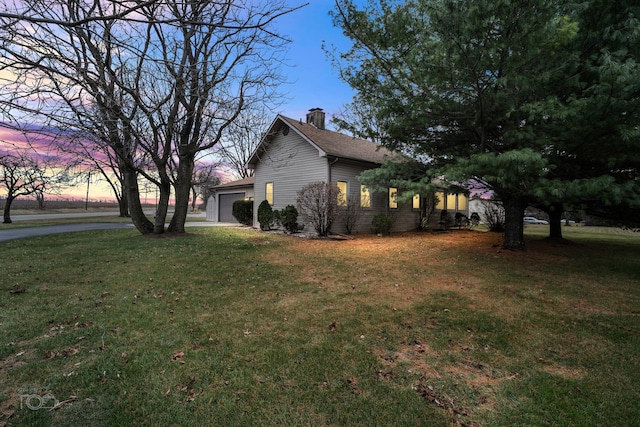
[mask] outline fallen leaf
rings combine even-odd
[[[359,389],[357,385],[357,380],[355,377],[351,377],[346,381],[350,384],[352,393],[358,395],[362,394],[362,390]]]
[[[183,358],[185,355],[185,353],[181,351],[173,354],[172,359],[173,361]]]

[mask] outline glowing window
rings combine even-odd
[[[437,202],[435,208],[435,209],[440,210],[444,210],[445,208],[445,196],[443,192],[438,192],[434,194],[437,199]]]
[[[361,185],[360,188],[360,203],[362,208],[370,208],[371,206],[371,202],[369,190],[365,185]]]
[[[397,209],[398,207],[397,197],[398,195],[398,189],[394,187],[390,187],[389,190],[389,208],[393,209]]]
[[[458,203],[457,210],[460,211],[465,211],[467,208],[467,196],[463,194],[458,194]]]
[[[266,183],[265,192],[265,198],[271,206],[272,205],[273,205],[274,196],[273,189],[274,191],[273,182],[268,182]]]
[[[455,210],[456,208],[456,194],[447,194],[446,199],[446,209],[449,210]]]
[[[347,182],[343,181],[339,181],[338,180],[337,185],[339,192],[337,198],[338,206],[346,206],[347,202]]]
[[[420,196],[421,195],[417,194],[413,196],[413,209],[420,209]]]

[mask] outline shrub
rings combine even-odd
[[[297,208],[305,221],[310,223],[314,228],[319,236],[326,237],[329,233],[332,223],[339,218],[340,214],[337,201],[340,193],[337,185],[329,183],[319,182],[314,182],[307,185],[298,191],[297,202]]]
[[[471,227],[472,226],[478,226],[480,222],[480,215],[476,212],[472,212],[470,218]]]
[[[467,216],[460,212],[456,212],[455,214],[454,221],[455,226],[459,228],[465,227],[469,227],[470,223],[470,221],[468,217]]]
[[[341,211],[341,215],[347,234],[351,234],[355,228],[361,217],[363,212],[363,209],[359,203],[348,202],[346,206],[340,206],[339,209]]]
[[[482,203],[484,211],[484,215],[486,219],[489,230],[493,232],[503,232],[505,224],[505,214],[504,209],[502,205],[499,201],[491,200],[482,200]]]
[[[289,205],[279,212],[278,217],[280,224],[290,233],[295,233],[302,229],[297,222],[298,212],[296,208],[292,205]]]
[[[446,210],[442,210],[440,216],[439,224],[446,230],[450,227],[453,222],[453,220],[451,214]]]
[[[233,204],[232,209],[232,213],[235,219],[241,224],[250,226],[253,222],[253,201],[249,200],[236,200]]]
[[[380,212],[373,217],[372,222],[372,230],[374,234],[385,235],[389,234],[392,226],[393,222],[390,216],[389,216],[384,213]]]
[[[271,230],[273,225],[275,224],[274,212],[271,206],[267,200],[265,200],[260,203],[258,210],[257,217],[258,215],[258,221],[260,225],[260,229],[266,231]]]

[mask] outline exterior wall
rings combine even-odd
[[[266,197],[266,183],[273,183],[273,198],[272,209],[279,210],[289,205],[295,205],[298,191],[309,183],[321,181],[336,183],[340,181],[347,182],[348,203],[354,203],[360,206],[360,182],[356,179],[360,173],[375,165],[341,159],[320,157],[318,150],[301,137],[295,132],[289,132],[286,136],[279,132],[271,141],[254,168],[254,224],[258,227],[257,214],[258,206]],[[416,229],[419,225],[420,209],[413,209],[412,200],[398,201],[398,209],[390,209],[388,192],[371,193],[371,207],[363,209],[353,232],[358,233],[370,233],[372,219],[379,211],[390,215],[394,220],[392,231],[404,231]],[[342,219],[332,225],[332,233],[346,233],[346,228]],[[305,225],[306,231],[311,229],[309,225]]]
[[[353,230],[354,233],[370,233],[372,220],[375,215],[380,212],[386,213],[392,217],[394,221],[392,231],[402,231],[413,230],[417,228],[419,219],[419,210],[413,210],[411,200],[398,202],[398,209],[390,209],[388,202],[389,197],[387,192],[376,192],[371,195],[371,207],[367,208],[361,208],[359,214],[359,218]],[[360,206],[361,201],[360,188],[361,184],[357,178],[358,175],[371,167],[360,163],[360,164],[343,160],[339,160],[331,165],[331,182],[336,183],[339,181],[347,182],[347,190],[348,194],[347,203]],[[332,225],[332,231],[336,233],[346,233],[346,228],[343,220],[339,220]]]
[[[219,199],[221,194],[229,194],[233,193],[244,192],[246,199],[254,199],[254,187],[250,186],[245,186],[241,187],[232,187],[221,189],[216,190],[215,193],[210,196],[207,203],[206,214],[206,221],[219,222]]]
[[[420,209],[413,209],[413,202],[412,200],[413,194],[410,194],[408,200],[398,201],[398,209],[388,209],[394,221],[391,231],[393,232],[402,231],[414,230],[418,228],[420,219]],[[388,193],[383,195],[388,199]],[[399,197],[402,197],[402,192]]]
[[[266,182],[273,182],[273,201],[272,208],[279,210],[284,208],[288,205],[295,205],[298,191],[306,185],[312,182],[322,181],[327,182],[328,168],[327,158],[319,156],[319,151],[292,130],[285,136],[280,133],[275,136],[257,163],[254,170],[255,185],[254,190],[254,225],[259,225],[257,218],[257,212],[259,204],[266,199]]]
[[[487,224],[487,219],[485,211],[485,203],[490,206],[494,204],[494,202],[490,200],[486,200],[476,197],[469,200],[469,210],[470,214],[474,212],[478,213],[480,217],[480,223]]]
[[[431,229],[440,229],[444,226],[441,222],[441,214],[443,210],[446,210],[450,215],[452,222],[450,226],[453,227],[453,221],[457,212],[461,213],[468,217],[470,216],[470,206],[469,208],[470,201],[467,195],[455,193],[447,194],[449,193],[438,192],[437,197],[445,199],[439,202],[442,204],[436,207],[430,217],[428,222],[427,227]]]

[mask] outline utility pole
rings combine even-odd
[[[91,172],[90,170],[88,174],[87,185],[86,195],[85,204],[85,210],[88,210],[89,189],[90,186]]]

